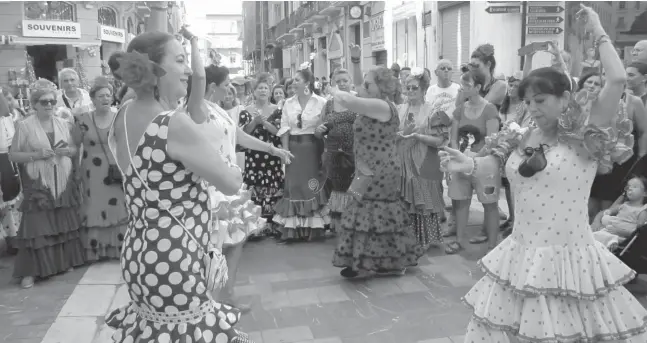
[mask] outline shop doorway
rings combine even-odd
[[[32,57],[33,63],[33,67],[36,78],[42,78],[47,79],[57,84],[58,84],[58,76],[57,61],[65,61],[67,58],[67,50],[65,45],[40,45],[36,46],[27,46],[27,53]]]

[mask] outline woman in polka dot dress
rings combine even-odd
[[[252,200],[262,208],[262,215],[268,222],[264,233],[269,234],[278,231],[271,228],[274,211],[273,207],[283,194],[284,174],[281,159],[265,151],[246,149],[245,154],[244,182],[249,188],[252,193]],[[280,126],[282,112],[277,106],[269,102],[270,92],[270,86],[267,79],[258,79],[252,88],[254,93],[255,101],[240,113],[239,123],[243,126],[245,131],[252,136],[277,148],[281,148],[281,139],[276,135]]]
[[[116,329],[112,337],[114,342],[165,343],[249,342],[246,334],[240,332],[233,327],[241,318],[238,310],[214,301],[207,287],[207,269],[203,251],[208,250],[211,243],[209,229],[212,218],[207,182],[226,195],[236,194],[242,186],[242,172],[212,145],[189,116],[176,110],[178,101],[186,94],[187,80],[191,72],[184,49],[172,34],[149,32],[138,36],[130,42],[127,53],[119,52],[112,55],[109,63],[114,74],[137,93],[137,98],[123,107],[115,118],[109,139],[110,147],[123,174],[129,220],[121,258],[122,274],[132,300],[129,304],[110,313],[106,319],[107,326]]]
[[[108,152],[108,131],[115,114],[111,106],[112,96],[112,86],[104,77],[98,77],[89,91],[95,110],[81,114],[75,118],[77,129],[81,134],[76,145],[83,145],[83,152],[81,162],[81,173],[84,184],[85,197],[81,210],[83,224],[88,230],[87,240],[85,245],[88,261],[94,261],[101,259],[116,259],[120,257],[121,248],[128,219],[124,202],[124,193],[120,180],[114,180],[109,177],[109,166],[114,164],[114,158]]]
[[[600,56],[606,72],[606,84],[597,99],[590,99],[586,93],[572,97],[570,77],[561,71],[549,67],[535,70],[521,83],[519,91],[536,123],[536,128],[520,129],[516,124],[504,127],[502,133],[493,137],[480,157],[470,158],[453,149],[441,152],[441,164],[447,171],[467,173],[484,182],[495,182],[500,178],[499,167],[503,166],[512,188],[516,214],[513,233],[479,262],[486,274],[467,294],[463,300],[474,311],[465,338],[465,343],[506,343],[516,339],[526,342],[618,342],[647,343],[647,310],[622,286],[635,277],[635,272],[627,267],[602,244],[596,241],[588,224],[588,194],[597,171],[609,172],[613,163],[627,160],[632,154],[631,125],[612,126],[625,82],[623,66],[592,8],[584,7],[579,15],[587,19],[587,25],[596,24],[588,30],[599,43]]]

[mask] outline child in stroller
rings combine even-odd
[[[632,236],[638,227],[647,222],[647,206],[645,203],[647,199],[647,178],[635,176],[628,180],[623,197],[624,202],[617,206],[613,206],[599,215],[594,222],[594,228],[598,227],[598,231],[594,232],[595,239],[604,244],[609,250],[614,251],[628,238]]]

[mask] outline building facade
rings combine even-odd
[[[211,49],[215,49],[218,54],[220,59],[219,64],[228,68],[231,74],[235,74],[243,70],[243,53],[241,37],[242,25],[243,18],[241,14],[206,14],[206,23],[208,27],[206,39],[209,40]]]
[[[0,81],[0,85],[16,85],[16,80],[22,77],[30,61],[36,78],[45,78],[57,83],[58,71],[66,67],[77,67],[81,65],[87,79],[91,80],[96,76],[109,74],[107,61],[113,52],[124,49],[132,38],[147,30],[157,29],[167,32],[177,32],[183,23],[184,10],[181,2],[92,2],[88,1],[70,2],[63,1],[31,2],[0,2],[0,5]]]
[[[245,58],[245,64],[253,66],[253,72],[266,71],[272,72],[279,78],[292,76],[306,61],[317,78],[329,78],[332,71],[341,67],[349,70],[357,83],[361,82],[362,74],[375,65],[388,65],[392,63],[389,50],[392,31],[384,28],[390,27],[391,7],[380,1],[271,1],[269,2],[243,2],[243,54]]]

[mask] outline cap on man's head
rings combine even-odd
[[[244,77],[240,76],[235,76],[231,81],[232,84],[241,86],[244,85],[245,85],[246,81]]]

